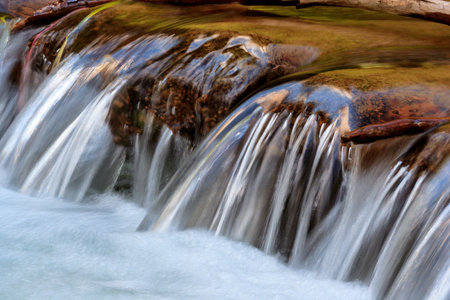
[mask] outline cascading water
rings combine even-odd
[[[109,170],[109,174],[117,173],[115,165],[120,165],[121,150],[112,143],[108,126],[104,123],[112,98],[121,86],[120,81],[110,83],[104,91],[100,93],[100,82],[95,82],[95,78],[102,69],[95,66],[83,68],[77,67],[78,58],[74,57],[47,79],[35,93],[26,106],[15,119],[13,123],[0,141],[2,145],[1,158],[3,172],[8,172],[9,184],[16,186],[23,191],[42,193],[53,196],[73,198],[79,200],[84,196],[93,179],[98,177],[98,170]],[[115,179],[101,178],[98,186],[114,184]],[[76,190],[75,194],[69,197],[68,193]]]
[[[254,37],[227,32],[184,32],[173,30],[172,23],[155,31],[96,39],[75,51],[84,31],[95,22],[96,15],[123,4],[114,3],[85,13],[76,24],[70,23],[76,12],[48,26],[10,34],[11,22],[0,23],[0,179],[0,266],[2,270],[0,292],[6,298],[54,297],[115,298],[223,298],[258,299],[262,298],[347,299],[447,299],[450,295],[450,226],[450,161],[447,151],[425,170],[419,166],[422,155],[433,158],[427,147],[434,136],[447,148],[448,139],[439,140],[440,128],[418,135],[397,137],[362,145],[342,142],[340,136],[364,123],[356,108],[356,93],[342,88],[293,80],[275,83],[237,104],[263,84],[300,65],[285,59],[286,51],[304,51],[303,63],[310,63],[319,55],[316,48],[271,45]],[[244,243],[238,244],[222,237],[216,237],[201,229]],[[74,283],[69,288],[60,278]],[[65,21],[71,24],[68,28],[60,28]],[[56,197],[81,203],[59,201]]]
[[[403,166],[399,158],[414,142],[415,138],[407,138],[365,146],[340,147],[339,132],[349,120],[337,119],[331,124],[321,123],[320,115],[312,112],[309,117],[303,112],[297,116],[287,112],[275,113],[269,112],[285,101],[292,101],[298,91],[305,90],[297,84],[288,84],[255,96],[224,121],[196,151],[190,164],[169,183],[158,199],[163,204],[160,209],[150,209],[139,229],[168,230],[200,227],[258,246],[268,253],[278,255],[292,265],[313,270],[327,277],[343,280],[361,280],[372,285],[376,297],[405,298],[432,299],[436,292],[431,285],[442,286],[444,279],[438,275],[448,269],[448,232],[443,221],[446,217],[445,207],[449,204],[448,159],[438,173],[418,175],[416,169]],[[414,287],[402,288],[403,280],[412,280],[408,274],[414,270],[416,278],[429,277],[429,283],[415,283]],[[421,255],[422,270],[408,259]],[[440,228],[429,232],[432,226]],[[345,105],[338,109],[345,112]],[[435,235],[429,240],[427,235]]]
[[[161,190],[186,158],[190,148],[189,142],[178,135],[176,135],[167,127],[158,128],[153,121],[153,117],[149,116],[142,135],[136,137],[135,145],[134,162],[135,169],[134,173],[133,190],[133,201],[149,209],[153,206],[153,202],[158,196]]]
[[[1,66],[0,71],[0,89],[2,92],[2,96],[0,104],[0,136],[4,134],[17,112],[17,104],[16,99],[19,88],[20,80],[17,75],[17,68],[20,68],[21,64],[21,59],[20,54],[25,55],[26,44],[28,39],[35,33],[35,30],[27,30],[11,37],[10,33],[12,22],[6,22],[1,24],[0,51],[0,62]]]

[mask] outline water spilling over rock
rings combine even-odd
[[[321,103],[310,104],[299,111],[280,110],[274,113],[274,108],[283,107],[285,102],[310,103],[317,91],[305,92],[306,88],[300,84],[286,84],[253,97],[222,123],[196,151],[188,167],[176,175],[159,197],[159,206],[150,209],[139,229],[168,230],[201,227],[254,245],[269,253],[278,255],[290,264],[311,269],[330,277],[342,280],[363,280],[371,284],[379,297],[388,293],[397,294],[402,281],[399,271],[406,273],[414,267],[404,261],[415,252],[422,252],[435,277],[446,268],[446,232],[425,249],[435,248],[437,252],[427,253],[420,245],[429,233],[423,226],[440,222],[440,215],[449,201],[448,186],[449,151],[446,147],[434,160],[436,173],[422,172],[423,166],[420,156],[429,151],[417,145],[418,140],[430,138],[437,133],[427,133],[422,137],[404,137],[386,142],[382,141],[366,146],[341,146],[339,135],[356,116],[347,113],[352,103],[348,94],[331,89],[327,91],[329,97],[340,98],[339,117],[333,120],[324,120],[320,111],[313,112]],[[433,293],[431,287],[416,283],[417,292],[424,297]],[[406,164],[403,153],[421,152]],[[446,142],[438,144],[445,147]]]
[[[345,44],[308,40],[312,32],[297,33],[303,40],[289,40],[299,28],[315,29],[306,23],[287,18],[282,20],[237,5],[188,8],[161,6],[150,4],[113,3],[108,5],[74,11],[43,27],[26,27],[11,33],[15,20],[5,20],[0,27],[0,137],[0,176],[5,187],[39,197],[52,197],[87,202],[98,195],[114,191],[148,210],[138,229],[164,232],[192,228],[201,228],[254,246],[297,269],[310,270],[321,276],[342,281],[359,281],[369,286],[374,298],[445,299],[449,292],[446,286],[450,265],[449,219],[450,179],[449,83],[447,44],[437,45],[419,59],[417,54],[398,58],[396,50],[380,50],[381,54],[359,53],[350,60]],[[404,41],[382,41],[374,32],[366,38],[373,44],[391,47]],[[353,42],[361,32],[341,27],[342,38]],[[412,44],[423,42],[420,36],[403,43]],[[332,53],[341,54],[339,59],[332,59]],[[443,40],[433,36],[438,44]]]

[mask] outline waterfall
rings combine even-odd
[[[311,269],[327,277],[342,280],[360,280],[370,284],[377,298],[386,297],[394,299],[422,295],[418,298],[432,297],[435,290],[441,288],[444,280],[440,275],[448,271],[448,232],[446,219],[449,200],[448,187],[448,158],[439,172],[419,174],[414,168],[403,164],[401,158],[417,139],[405,137],[368,145],[340,146],[339,135],[348,120],[338,119],[330,123],[322,122],[318,113],[273,112],[273,108],[292,98],[293,92],[299,92],[296,83],[281,86],[254,96],[223,121],[195,151],[188,166],[174,176],[159,196],[158,205],[149,210],[139,228],[161,231],[199,227],[255,245],[270,254],[275,254],[292,266]],[[419,282],[413,290],[403,287],[404,280],[414,282]],[[307,100],[317,93],[302,89]],[[429,276],[427,282],[422,282],[423,276]],[[347,111],[342,105],[341,112]]]
[[[309,272],[327,280],[354,281],[367,286],[375,299],[445,299],[449,296],[450,260],[450,161],[448,152],[434,157],[425,143],[450,143],[446,138],[431,140],[435,129],[419,134],[380,140],[367,144],[342,143],[342,134],[365,125],[361,116],[355,116],[356,91],[323,84],[312,84],[292,77],[273,82],[275,77],[288,74],[270,55],[292,46],[275,46],[254,37],[228,32],[223,33],[174,31],[170,28],[93,40],[75,51],[76,39],[94,21],[97,13],[122,4],[114,2],[93,11],[76,24],[72,24],[60,34],[54,31],[67,20],[60,20],[47,27],[38,27],[11,34],[11,23],[0,23],[0,169],[1,189],[10,189],[37,199],[57,198],[90,205],[102,195],[116,194],[146,211],[133,212],[133,227],[142,218],[135,235],[143,237],[142,231],[169,232],[200,228],[217,235],[251,245],[268,255],[275,256],[292,270]],[[432,168],[419,168],[418,160],[437,160]],[[308,63],[317,57],[317,49],[309,49]],[[416,160],[406,158],[412,152]]]
[[[230,37],[213,35],[208,37],[180,36],[159,33],[140,36],[129,36],[114,38],[104,43],[95,40],[80,53],[70,53],[70,49],[97,12],[107,9],[112,5],[101,7],[88,15],[73,29],[66,30],[61,37],[53,33],[71,14],[47,27],[21,32],[9,38],[9,23],[2,28],[1,59],[3,76],[0,83],[4,92],[2,99],[3,137],[0,141],[0,167],[4,184],[25,193],[42,196],[53,196],[81,201],[85,196],[121,187],[118,179],[125,178],[125,185],[132,189],[133,201],[145,207],[152,207],[160,191],[184,162],[195,141],[217,116],[210,115],[209,111],[199,103],[187,103],[193,107],[185,107],[187,99],[180,99],[180,92],[189,91],[189,95],[195,98],[214,94],[214,90],[229,85],[228,91],[222,89],[223,107],[230,107],[237,97],[247,89],[250,82],[259,80],[264,74],[260,73],[261,68],[268,68],[266,49],[245,36]],[[52,43],[54,38],[63,38],[63,44],[52,62],[46,44]],[[148,84],[154,84],[151,96],[128,102],[129,93],[147,92]],[[177,109],[198,115],[198,121],[177,120]],[[219,50],[204,54],[204,48],[213,39],[220,39]],[[196,132],[194,141],[175,133],[179,131]],[[128,146],[129,141],[134,144],[135,154],[121,146]],[[132,160],[132,177],[124,175]],[[16,72],[22,75],[14,83],[11,77]],[[161,115],[152,115],[160,106],[164,109]],[[30,49],[24,52],[26,40],[31,40]],[[128,113],[128,108],[133,109],[128,120],[123,115]],[[243,48],[239,54],[233,54],[232,49]],[[228,81],[240,83],[233,89]],[[178,91],[173,87],[180,84],[184,90]],[[168,124],[161,123],[161,119],[173,122]],[[185,129],[179,126],[192,126]],[[22,56],[16,56],[22,50]]]
[[[133,201],[149,209],[152,207],[160,192],[172,176],[180,167],[190,151],[190,143],[178,135],[176,135],[166,126],[159,128],[154,123],[153,116],[148,116],[142,135],[136,136],[135,146],[133,190]]]
[[[101,171],[112,174],[116,173],[121,160],[121,154],[122,150],[113,144],[108,126],[104,122],[112,99],[124,83],[120,81],[110,83],[106,89],[97,95],[98,91],[95,86],[83,85],[101,71],[94,68],[91,72],[75,67],[78,58],[74,57],[45,81],[40,89],[36,91],[26,107],[21,111],[1,140],[1,167],[3,171],[8,173],[9,184],[19,187],[21,191],[61,197],[66,197],[80,200],[89,188],[104,191],[103,185],[109,186],[115,182],[114,174],[110,180],[97,173]],[[86,96],[84,104],[81,99]]]
[[[25,55],[25,51],[27,41],[35,32],[35,30],[27,30],[11,36],[10,31],[13,24],[9,22],[6,22],[0,25],[0,89],[1,93],[0,100],[0,136],[2,136],[13,120],[17,112],[17,103],[16,99],[19,88],[20,72],[17,70],[21,68],[21,55]]]
[[[87,195],[111,190],[116,181],[125,159],[125,149],[115,144],[107,121],[109,117],[111,104],[121,93],[126,84],[131,81],[130,73],[142,67],[137,58],[141,55],[142,48],[129,45],[128,54],[118,53],[116,62],[112,56],[96,61],[92,58],[102,52],[101,48],[90,49],[85,53],[70,56],[49,74],[26,101],[25,105],[14,118],[15,111],[19,108],[14,104],[20,95],[16,88],[9,99],[3,98],[3,102],[13,109],[14,114],[5,109],[4,116],[14,119],[0,141],[0,166],[4,183],[26,193],[67,198],[80,201]],[[153,55],[160,55],[160,51],[164,51],[165,39],[150,39],[149,47],[156,50]],[[127,60],[135,62],[135,66],[124,64]],[[24,66],[30,68],[32,63]],[[10,84],[7,79],[5,84]]]

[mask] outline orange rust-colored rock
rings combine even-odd
[[[418,119],[431,119],[448,118],[449,104],[444,100],[449,90],[434,90],[430,87],[414,87],[412,88],[401,88],[391,89],[387,91],[357,92],[352,104],[350,107],[350,112],[353,118],[351,121],[351,129],[355,129],[374,124],[381,124],[398,120],[405,119],[417,120]]]
[[[350,142],[357,144],[370,143],[382,139],[405,135],[412,135],[421,133],[431,129],[432,128],[440,125],[448,121],[450,119],[420,119],[416,120],[412,119],[403,119],[401,120],[397,120],[381,124],[368,125],[344,134],[341,137],[341,141],[345,143]]]
[[[0,0],[0,8],[1,12],[6,12],[18,17],[25,17],[32,16],[35,11],[49,4],[52,0]]]

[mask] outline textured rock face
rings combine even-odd
[[[430,133],[425,149],[419,145],[413,147],[414,151],[407,156],[412,165],[420,165],[420,169],[425,169],[429,165],[432,169],[448,152],[447,148],[448,130],[443,124],[448,124],[450,117],[450,103],[447,98],[447,93],[443,93],[441,89],[435,90],[429,87],[404,87],[396,89],[374,91],[348,90],[336,86],[316,84],[308,84],[308,81],[299,81],[290,86],[290,90],[284,98],[280,101],[273,100],[277,103],[266,110],[278,113],[288,111],[294,118],[300,115],[308,117],[313,113],[317,115],[319,126],[323,123],[330,124],[334,123],[341,136],[341,143],[346,144],[366,144],[386,139],[403,136],[410,136],[422,134],[435,128],[442,128],[438,134]],[[442,151],[437,149],[440,144],[444,145]],[[276,87],[267,92],[276,90]]]
[[[88,7],[102,4],[113,1],[111,0],[41,0],[0,0],[0,12],[6,12],[14,15],[18,17],[23,17],[40,16],[53,14],[55,15],[61,12],[66,13],[72,9],[75,9],[81,7]]]
[[[30,9],[25,12],[21,14],[17,14],[15,15],[24,18],[16,23],[13,28],[13,31],[21,30],[27,26],[34,26],[38,25],[47,24],[60,18],[65,16],[76,10],[86,8],[93,7],[113,2],[113,0],[58,0],[58,1],[51,3],[46,2],[46,3],[40,6],[38,2],[31,2]],[[21,9],[25,6],[21,6],[20,9]]]
[[[445,63],[420,67],[414,67],[406,68],[393,66],[370,69],[350,69],[325,72],[312,77],[306,81],[309,85],[318,86],[325,83],[347,93],[351,99],[348,109],[348,120],[347,129],[341,133],[341,139],[343,143],[351,142],[357,144],[374,142],[378,140],[405,135],[413,135],[422,133],[446,122],[450,117],[450,103],[447,98],[450,88],[448,84],[448,78],[445,71],[447,67]],[[329,107],[325,107],[325,111],[329,111]]]
[[[370,143],[378,140],[405,135],[413,135],[421,133],[447,122],[447,119],[401,119],[380,124],[368,125],[344,134],[341,137],[341,141],[345,143],[352,142],[357,144],[364,143]]]
[[[439,104],[434,93],[427,89],[407,88],[400,88],[389,91],[367,92],[357,96],[352,108],[356,118],[353,127],[359,127],[366,126],[370,124],[379,124],[394,121],[400,119],[416,119],[439,118],[443,118],[448,116],[447,110],[444,106]]]
[[[35,46],[42,53],[40,59],[47,62],[46,66],[50,70],[66,55],[76,52],[82,52],[100,60],[108,56],[114,61],[123,59],[122,53],[142,53],[138,62],[132,62],[133,65],[143,64],[133,72],[132,78],[124,88],[120,96],[113,101],[109,117],[110,126],[117,143],[128,146],[131,136],[141,131],[146,114],[152,114],[156,122],[167,125],[173,132],[179,133],[194,142],[199,140],[219,122],[242,100],[251,93],[272,80],[295,71],[299,66],[310,63],[319,55],[319,51],[312,47],[273,45],[267,39],[254,35],[248,35],[233,31],[211,31],[176,28],[169,24],[166,28],[146,21],[129,27],[117,18],[128,9],[136,9],[134,5],[120,5],[117,9],[103,11],[97,15],[90,16],[92,10],[77,11],[59,20],[55,28],[40,36]],[[150,14],[157,14],[155,6],[139,6],[148,8]],[[197,17],[189,15],[183,16],[186,22]],[[158,30],[153,33],[152,26],[158,26]],[[79,23],[86,24],[78,28]],[[158,51],[162,52],[155,56]]]
[[[230,10],[232,16],[238,15],[246,9],[241,6],[221,6],[181,7],[135,4],[117,6],[92,17],[81,27],[76,29],[83,20],[95,10],[89,9],[75,12],[61,19],[54,29],[43,35],[36,41],[36,47],[43,55],[39,59],[46,62],[43,66],[49,70],[64,56],[71,53],[83,51],[98,59],[114,55],[130,47],[137,51],[140,45],[156,39],[158,33],[175,44],[163,54],[146,61],[144,67],[133,74],[133,79],[123,90],[120,97],[114,100],[111,108],[109,122],[117,143],[127,145],[131,136],[141,131],[146,114],[152,114],[159,123],[168,125],[173,132],[178,132],[193,141],[199,140],[227,115],[245,97],[271,80],[296,71],[298,67],[312,62],[320,54],[316,48],[290,45],[274,45],[270,39],[261,35],[221,29],[205,30],[211,19],[224,21],[224,11]],[[348,130],[353,132],[343,136],[343,142],[366,143],[403,134],[417,134],[439,124],[448,116],[449,106],[445,96],[448,91],[447,76],[439,68],[435,73],[441,73],[443,89],[415,86],[421,81],[406,74],[430,72],[428,68],[395,68],[376,74],[372,71],[363,74],[339,71],[335,74],[324,72],[307,80],[310,91],[304,104],[300,98],[297,104],[289,101],[272,110],[277,111],[286,110],[297,114],[309,110],[320,114],[323,122],[329,122],[341,113],[336,107],[348,106]],[[109,1],[62,1],[37,12],[38,17],[48,12],[103,3]],[[350,103],[342,104],[340,94],[348,93]],[[325,92],[328,88],[324,84],[340,92],[336,94]],[[391,78],[406,78],[404,84]],[[198,19],[206,17],[210,19],[204,23]],[[184,24],[194,24],[188,30]],[[314,102],[321,97],[326,101]],[[432,75],[430,82],[436,79]]]
[[[23,17],[32,16],[35,11],[49,4],[52,0],[0,0],[0,10],[14,15],[19,17]]]
[[[447,122],[424,134],[411,146],[408,152],[403,155],[402,160],[404,165],[413,166],[417,167],[418,172],[434,172],[450,155],[450,123],[448,120]]]
[[[290,68],[276,63],[266,50],[266,46],[258,44],[252,37],[236,36],[225,33],[206,36],[189,33],[176,37],[182,41],[178,46],[156,61],[152,62],[147,69],[140,72],[137,79],[126,88],[121,96],[114,101],[111,111],[111,127],[118,141],[125,144],[129,133],[139,132],[142,127],[142,113],[151,113],[155,119],[167,125],[174,132],[178,132],[194,141],[198,141],[228,115],[230,111],[240,101],[263,84],[288,73]],[[304,50],[304,56],[313,55],[309,50]],[[163,61],[165,66],[160,67]]]

